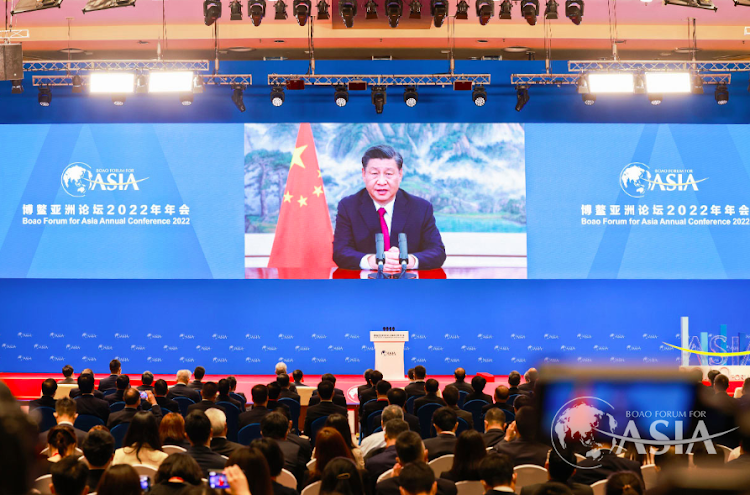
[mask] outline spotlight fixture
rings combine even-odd
[[[591,93],[583,93],[582,96],[583,102],[588,106],[594,105],[596,101],[596,95]]]
[[[50,87],[39,87],[38,102],[40,106],[46,107],[50,107],[52,97]]]
[[[539,14],[539,0],[521,0],[521,11],[524,18],[525,18],[529,25],[535,25],[537,21],[537,17]]]
[[[75,93],[82,93],[83,87],[83,80],[81,76],[77,74],[72,77],[72,92]]]
[[[601,73],[588,73],[588,79],[589,91],[594,94],[607,93],[628,93],[632,94],[636,92],[636,80],[642,81],[642,78],[638,76],[634,77],[633,73],[610,73],[605,72]]]
[[[715,98],[716,102],[720,105],[724,105],[728,103],[729,95],[727,86],[724,84],[720,84],[716,86],[715,93]]]
[[[500,7],[500,19],[512,19],[512,4],[511,0],[503,0],[503,1]]]
[[[188,106],[192,105],[193,101],[193,93],[182,93],[184,94],[180,94],[180,101],[183,106]]]
[[[94,94],[133,94],[135,87],[135,74],[127,72],[115,71],[105,72],[92,72],[89,76],[90,93]]]
[[[398,25],[403,12],[403,0],[387,0],[386,7],[386,14],[389,20],[389,24],[392,28],[396,28]]]
[[[22,94],[24,90],[23,85],[23,81],[22,79],[20,80],[12,80],[12,86],[11,93],[14,94]]]
[[[695,75],[692,80],[692,87],[691,92],[694,94],[704,94],[703,79],[700,75]]]
[[[274,86],[270,94],[270,98],[272,103],[274,107],[279,107],[283,104],[285,97],[284,88],[281,86]]]
[[[717,7],[714,5],[712,0],[664,0],[664,5],[670,5],[681,6],[709,10],[718,11]]]
[[[52,8],[60,8],[63,0],[19,0],[18,2],[11,12],[12,15]]]
[[[242,9],[242,5],[240,0],[232,0],[230,4],[230,20],[243,20]]]
[[[275,9],[275,20],[283,20],[287,19],[288,15],[286,9],[286,3],[282,0],[276,0]]]
[[[405,104],[409,107],[415,107],[418,101],[418,96],[416,88],[417,87],[411,86],[405,88],[404,96],[404,100]]]
[[[312,7],[311,0],[293,0],[293,10],[294,16],[300,26],[304,26],[306,24],[311,12]]]
[[[317,14],[317,20],[328,20],[330,17],[328,7],[328,5],[325,0],[320,0],[317,4],[318,13]]]
[[[339,12],[343,20],[346,27],[349,28],[353,27],[354,18],[356,17],[357,13],[357,0],[341,0],[339,3]]]
[[[366,19],[377,19],[378,15],[377,14],[377,5],[374,0],[368,0],[366,3]]]
[[[421,5],[420,1],[416,0],[412,0],[409,5],[410,9],[409,19],[421,19]]]
[[[486,25],[489,21],[494,15],[494,0],[476,0],[476,14],[479,19],[480,25]]]
[[[344,107],[348,103],[349,95],[347,88],[343,85],[338,85],[340,86],[336,86],[336,90],[334,96],[335,103],[339,107]]]
[[[126,95],[122,94],[113,94],[112,97],[112,101],[115,106],[123,106],[125,103],[126,99]]]
[[[661,94],[655,93],[649,93],[648,96],[649,100],[651,104],[652,105],[656,106],[661,104],[663,100],[663,96]]]
[[[457,19],[464,20],[468,19],[468,12],[469,6],[466,0],[460,0],[457,6],[455,17]]]
[[[203,93],[205,86],[203,78],[201,75],[195,75],[193,78],[193,87],[192,92],[195,93]]]
[[[430,5],[430,10],[434,20],[434,26],[437,28],[441,27],[445,18],[448,14],[448,7],[447,0],[431,0]]]
[[[481,107],[485,105],[487,100],[487,94],[485,89],[483,85],[477,85],[472,92],[472,97],[473,101],[476,106]]]
[[[690,93],[692,88],[691,75],[689,72],[676,72],[667,71],[663,72],[648,72],[644,73],[646,86],[648,93],[660,94],[675,93],[680,93],[685,94]]]
[[[148,93],[149,81],[148,75],[142,74],[136,78],[136,93]]]
[[[558,3],[554,0],[547,0],[545,11],[544,16],[545,14],[545,19],[552,20],[558,20]]]
[[[84,14],[88,12],[94,11],[105,10],[113,8],[132,6],[135,7],[136,0],[88,0],[84,9],[83,10]]]
[[[252,22],[255,27],[259,26],[266,12],[266,0],[248,0],[248,14],[251,18]]]
[[[205,0],[203,6],[204,15],[204,19],[205,25],[209,26],[214,24],[221,16],[222,11],[221,2],[220,0]]]
[[[233,92],[232,97],[232,101],[240,112],[245,112],[246,108],[243,99],[244,89],[244,85],[232,85]]]
[[[580,76],[577,81],[576,86],[577,84],[577,90],[579,94],[585,94],[589,93],[589,89],[588,82],[585,76]]]
[[[386,90],[385,86],[373,86],[371,94],[371,99],[376,109],[376,114],[382,114],[384,106],[386,102]]]
[[[516,112],[517,110],[519,113],[528,102],[530,98],[529,97],[528,88],[525,84],[516,86],[517,96],[517,103],[515,107]]]
[[[194,85],[194,73],[191,71],[163,71],[158,70],[149,72],[148,93],[183,93],[192,92]]]
[[[567,17],[576,25],[580,25],[583,16],[584,10],[584,4],[583,0],[567,0],[565,8],[566,17]]]

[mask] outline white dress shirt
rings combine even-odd
[[[391,231],[391,225],[392,221],[395,202],[395,195],[393,200],[388,203],[382,206],[373,200],[373,202],[376,212],[382,207],[385,211],[383,217],[387,227],[389,235],[390,237]],[[369,270],[370,266],[368,260],[369,254],[367,254],[360,260],[360,268],[364,270]],[[415,256],[411,255],[415,260],[415,264],[414,269],[418,269],[418,260]],[[378,219],[380,215],[378,212]]]
[[[368,453],[375,450],[386,447],[386,444],[383,431],[373,433],[365,438],[362,442],[360,446],[361,451],[363,456],[367,456]]]

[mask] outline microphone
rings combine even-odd
[[[377,278],[384,278],[383,271],[385,261],[384,246],[384,235],[381,233],[375,233],[376,255],[376,259],[378,270]]]
[[[401,264],[403,269],[405,270],[408,263],[408,256],[407,237],[405,233],[399,233],[398,237],[399,251],[399,261]]]

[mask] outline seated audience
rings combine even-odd
[[[465,382],[466,377],[466,373],[464,368],[458,367],[454,372],[455,382],[447,386],[453,386],[460,391],[463,391],[468,393],[472,393],[473,389],[470,384]]]
[[[201,391],[203,386],[202,380],[205,375],[205,368],[201,366],[197,366],[194,370],[193,375],[194,380],[188,384],[188,387],[194,390]]]
[[[69,393],[69,397],[74,398],[80,397],[81,393],[80,387],[72,388]],[[96,398],[103,399],[105,395],[101,391],[92,389],[92,393]],[[80,375],[86,374],[91,375],[93,381],[95,379],[95,375],[91,369],[84,369]],[[80,383],[77,380],[76,383]]]
[[[613,473],[621,471],[630,471],[636,474],[638,478],[642,481],[641,466],[639,462],[617,456],[611,449],[610,439],[604,435],[597,434],[594,439],[601,445],[600,450],[601,456],[597,459],[587,458],[578,462],[579,469],[571,476],[571,481],[586,485],[590,485],[600,480],[606,479]]]
[[[469,402],[473,400],[482,400],[488,403],[492,403],[492,397],[488,395],[483,392],[487,382],[485,378],[481,376],[477,375],[472,378],[471,384],[473,391],[466,396],[464,400],[464,405]]]
[[[143,391],[149,391],[154,392],[153,381],[154,383],[154,375],[149,371],[145,371],[142,375],[141,379],[142,385],[138,386],[136,390]]]
[[[398,388],[391,388],[388,392],[387,396],[389,404],[399,406],[403,412],[403,418],[409,425],[411,431],[419,432],[421,431],[418,419],[416,415],[408,413],[406,410],[406,405],[407,395],[404,389]]]
[[[54,379],[48,378],[42,382],[41,391],[43,395],[39,398],[29,402],[29,412],[30,412],[39,407],[55,408],[56,401],[54,397],[58,387]]]
[[[318,385],[317,391],[320,398],[320,403],[316,405],[308,407],[305,420],[304,431],[308,436],[312,433],[312,424],[316,419],[334,414],[340,414],[347,416],[348,413],[346,407],[338,406],[333,403],[334,389],[334,383],[328,380],[322,380]]]
[[[365,495],[365,486],[360,472],[354,462],[349,459],[343,458],[337,458],[329,462],[323,472],[321,480],[320,491],[320,495]]]
[[[212,435],[210,446],[211,450],[221,455],[228,457],[235,451],[243,447],[241,444],[229,441],[227,438],[228,428],[226,416],[224,412],[217,408],[209,408],[205,413],[211,423]]]
[[[455,432],[457,428],[457,416],[454,410],[447,407],[442,407],[433,414],[432,421],[437,433],[437,437],[429,438],[424,441],[425,448],[428,452],[428,457],[430,461],[444,455],[453,454],[457,440]]]
[[[226,466],[238,466],[245,474],[247,478],[249,488],[252,495],[275,495],[269,464],[262,451],[252,447],[242,447],[241,449],[234,451],[226,462]]]
[[[274,440],[282,451],[284,458],[284,468],[291,472],[298,481],[298,487],[301,487],[307,470],[306,465],[310,458],[311,454],[309,450],[306,450],[299,444],[289,440],[288,435],[290,427],[290,422],[286,416],[279,412],[272,412],[263,418],[261,422],[261,434],[264,439]]]
[[[267,408],[272,411],[279,407],[278,401],[281,391],[280,387],[276,381],[267,384],[268,394],[268,399]]]
[[[365,403],[360,409],[360,430],[367,434],[371,433],[370,428],[368,426],[369,418],[372,414],[383,410],[389,404],[387,396],[388,391],[392,388],[391,383],[385,380],[379,380],[375,386],[376,392],[376,400]]]
[[[87,484],[91,492],[96,492],[99,481],[105,471],[113,461],[114,455],[114,439],[111,434],[105,431],[91,429],[86,436],[81,445],[84,456],[89,468],[88,479]]]
[[[133,418],[139,410],[141,403],[140,393],[136,389],[130,388],[125,391],[124,396],[125,407],[121,410],[111,414],[107,422],[107,426],[110,430],[120,424],[131,422]],[[152,406],[148,413],[154,416],[158,425],[162,417],[161,409],[158,405],[155,398],[151,392],[146,392],[148,403]]]
[[[360,392],[358,392],[358,396],[361,408],[366,402],[377,399],[377,393],[376,388],[377,384],[383,379],[383,375],[380,371],[372,370],[369,376],[369,383],[372,385],[368,388],[364,389]]]
[[[357,390],[358,394],[358,397],[361,397],[363,392],[372,388],[371,375],[374,370],[370,369],[366,369],[363,376],[365,380],[365,384],[358,386]]]
[[[361,454],[366,460],[369,453],[378,453],[386,448],[385,434],[384,427],[387,422],[394,419],[399,419],[403,420],[403,409],[397,405],[388,405],[383,411],[380,424],[382,429],[381,431],[373,433],[365,438],[360,445]]]
[[[76,436],[77,444],[80,445],[83,441],[86,435],[85,431],[75,428],[74,423],[77,416],[77,406],[76,401],[68,397],[64,397],[56,402],[55,409],[55,416],[57,425],[67,425],[73,428]],[[46,445],[47,436],[47,432],[42,432],[39,437],[39,441],[40,445]]]
[[[78,376],[78,387],[80,391],[80,395],[76,398],[77,404],[77,415],[87,414],[97,416],[106,423],[110,414],[109,405],[107,401],[94,396],[94,375],[84,372]]]
[[[116,465],[109,468],[102,476],[97,489],[97,494],[102,495],[142,495],[143,491],[140,484],[140,477],[133,467],[129,465]]]
[[[229,395],[230,391],[230,383],[228,379],[220,379],[217,384],[218,395],[215,402],[228,402],[232,404],[237,408],[239,412],[243,412],[245,410],[244,405],[242,402],[233,398]]]
[[[520,409],[524,407],[534,407],[534,400],[529,395],[523,394],[519,394],[515,399],[513,403],[513,411],[516,415]]]
[[[455,447],[453,462],[451,469],[440,474],[440,478],[447,479],[454,482],[465,481],[479,481],[479,466],[482,461],[487,455],[487,451],[481,434],[475,430],[467,430],[458,437]]]
[[[473,415],[469,412],[463,410],[458,407],[459,395],[459,390],[451,384],[443,389],[443,400],[445,401],[445,405],[456,412],[458,418],[460,418],[467,422],[470,429],[474,429]],[[420,398],[415,401],[415,408],[416,406],[416,401],[421,400]]]
[[[573,495],[593,495],[593,491],[590,486],[574,482],[570,479],[576,471],[577,460],[575,454],[572,449],[564,450],[559,453],[554,449],[549,452],[549,459],[544,466],[548,472],[548,481],[544,483],[540,483],[526,486],[521,489],[521,495],[540,495],[544,488],[554,483],[561,484],[568,488]]]
[[[56,463],[67,457],[75,454],[75,450],[77,446],[77,442],[73,427],[66,425],[58,425],[50,429],[47,434],[48,453],[48,457],[44,466],[45,473],[49,473],[52,464]]]
[[[529,368],[524,375],[525,383],[518,385],[519,392],[524,393],[533,393],[538,379],[538,372],[536,368]]]
[[[274,495],[298,495],[297,490],[282,485],[277,482],[277,478],[281,473],[284,466],[284,454],[276,441],[271,439],[262,438],[251,441],[250,448],[258,450],[267,461],[273,488]]]
[[[422,405],[434,403],[439,404],[442,406],[446,406],[445,400],[438,396],[439,382],[434,379],[429,379],[424,384],[425,395],[416,398],[414,402],[414,414],[418,416],[418,410]]]
[[[62,373],[65,378],[57,383],[59,384],[75,384],[76,380],[73,377],[74,369],[71,365],[67,364],[62,368]]]
[[[283,361],[279,361],[275,366],[275,375],[277,376],[283,373],[284,374],[288,373],[287,372],[287,365]]]
[[[337,380],[334,374],[327,373],[321,376],[321,381],[327,381],[331,382],[334,386],[334,392],[332,400],[334,404],[343,407],[347,407],[346,397],[343,391],[335,386]],[[318,405],[321,399],[318,394],[318,390],[313,390],[308,406]]]
[[[514,412],[513,406],[508,404],[507,401],[510,395],[508,387],[501,385],[496,388],[494,394],[494,402],[484,406],[481,411],[485,413],[492,408],[499,408],[505,411]]]
[[[203,475],[199,466],[195,460],[187,454],[178,453],[169,455],[160,465],[154,478],[152,487],[148,495],[177,495],[192,487],[201,485]]]
[[[713,388],[714,387],[714,383],[715,377],[722,373],[719,372],[721,371],[715,370],[710,370],[707,372],[707,376],[709,383],[709,388]]]
[[[356,463],[359,469],[364,469],[365,464],[362,452],[360,448],[353,443],[352,438],[352,434],[350,428],[348,419],[346,416],[338,414],[331,414],[325,422],[325,426],[334,428],[340,432],[345,442],[349,448]]]
[[[99,384],[98,390],[103,392],[107,390],[116,389],[116,382],[117,378],[122,372],[121,364],[119,360],[113,359],[109,364],[111,375],[101,380]]]
[[[550,448],[537,440],[538,427],[537,422],[537,416],[535,410],[530,407],[524,407],[519,410],[515,421],[509,425],[506,432],[505,441],[497,443],[494,447],[495,452],[507,454],[513,460],[514,466],[525,464],[532,464],[540,466],[544,466],[547,459],[547,454]]]
[[[693,466],[702,469],[712,469],[724,467],[724,453],[719,449],[715,448],[713,453],[709,453],[704,443],[699,442],[694,444],[693,445]],[[727,462],[732,460],[731,454]]]
[[[514,370],[508,375],[509,393],[511,395],[518,395],[520,392],[518,388],[521,380],[521,376],[519,372]]]
[[[240,429],[250,424],[261,423],[261,421],[265,416],[271,412],[267,407],[268,399],[268,388],[264,385],[259,384],[252,387],[251,394],[253,404],[251,409],[239,414],[238,427]]]
[[[506,419],[504,411],[499,408],[492,408],[485,413],[484,420],[485,432],[482,436],[487,447],[493,447],[499,442],[504,440],[506,424]]]
[[[36,448],[38,433],[37,425],[26,412],[22,411],[20,405],[12,395],[8,387],[0,380],[0,445],[2,445],[0,452],[0,494],[5,495],[26,494],[31,489],[33,479],[42,473],[36,473],[34,468],[38,450]]]
[[[309,485],[321,479],[322,473],[325,469],[326,465],[333,459],[339,457],[345,457],[354,461],[351,451],[347,446],[345,441],[339,431],[331,427],[324,427],[318,433],[316,439],[316,449],[314,457],[316,461],[315,466],[308,477],[306,485]]]
[[[239,398],[233,397],[238,400],[242,403],[242,411],[244,411],[246,406],[247,401],[244,393],[236,391],[237,387],[237,382],[236,377],[230,375],[226,378],[229,383],[230,387],[230,396],[232,395],[239,396]]]
[[[156,417],[149,412],[141,411],[134,414],[124,438],[122,448],[116,450],[112,464],[147,465],[156,469],[167,456],[162,450],[158,423]]]
[[[194,458],[200,467],[204,477],[207,477],[209,471],[221,470],[225,464],[225,460],[220,454],[213,452],[210,448],[210,444],[212,433],[211,425],[210,421],[204,412],[200,410],[196,410],[187,415],[185,419],[185,430],[191,446],[187,449],[187,453]]]
[[[372,457],[366,462],[365,467],[370,477],[373,487],[380,475],[393,468],[396,463],[397,454],[396,451],[396,439],[401,433],[409,431],[408,424],[402,420],[398,419],[392,419],[385,424],[385,437],[386,447],[384,451]]]
[[[291,389],[290,377],[285,373],[281,373],[283,374],[277,375],[277,383],[281,390],[278,398],[289,398],[294,400],[300,403],[300,396]]]
[[[184,426],[185,424],[183,416],[176,412],[172,413],[168,413],[161,421],[159,427],[159,437],[162,445],[175,445],[187,449],[190,445],[186,438]]]
[[[88,468],[85,463],[79,462],[76,457],[70,456],[53,465],[50,471],[51,477],[50,490],[53,495],[86,495],[89,491],[89,487],[87,486]]]
[[[124,400],[123,395],[126,389],[130,388],[130,381],[128,375],[118,375],[115,381],[115,386],[116,390],[115,393],[111,394],[105,396],[105,399],[110,405],[116,402],[120,402]]]
[[[154,383],[153,392],[157,403],[162,410],[162,414],[170,412],[173,413],[180,413],[179,405],[176,401],[167,398],[168,390],[168,386],[166,380],[160,379]]]
[[[196,390],[188,386],[191,374],[189,370],[178,370],[176,377],[176,384],[170,388],[166,398],[173,399],[176,397],[186,397],[190,399],[195,403],[197,403],[201,401],[200,393]]]
[[[607,478],[605,495],[643,495],[644,491],[644,487],[642,479],[633,473],[625,471],[626,472],[615,472]]]
[[[496,492],[505,493],[513,493],[515,489],[516,477],[514,470],[514,464],[509,455],[493,453],[486,456],[482,461],[479,467],[479,476],[486,495],[497,495]]]
[[[402,495],[435,495],[438,489],[434,473],[428,465],[422,462],[416,462],[407,465],[402,469],[399,475],[400,483],[400,491]]]
[[[415,396],[422,396],[426,394],[425,387],[426,370],[424,366],[419,365],[414,368],[415,381],[409,384],[404,388],[406,392],[408,397]]]
[[[293,371],[292,376],[294,381],[293,385],[296,387],[309,387],[303,383],[304,377],[302,370],[297,369]]]
[[[201,384],[201,394],[202,400],[196,404],[190,404],[187,409],[188,414],[194,411],[201,411],[205,412],[210,409],[216,408],[226,412],[222,406],[216,406],[216,395],[219,391],[219,388],[216,384],[216,382],[207,382]]]

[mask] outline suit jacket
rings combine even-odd
[[[141,385],[137,387],[136,388],[136,389],[142,392],[150,392],[154,393],[154,387],[150,385]]]
[[[199,392],[191,388],[186,385],[181,383],[177,383],[177,384],[168,390],[167,398],[172,399],[175,397],[187,397],[191,399],[197,403],[202,400]]]
[[[426,395],[426,391],[424,390],[425,382],[423,381],[415,381],[405,386],[404,389],[407,394],[407,398],[414,396],[420,397]]]
[[[116,381],[119,375],[113,374],[101,380],[100,381],[98,389],[100,391],[104,391],[112,389],[116,389]]]
[[[458,418],[464,419],[468,424],[470,429],[474,429],[474,425],[473,416],[470,412],[462,410],[456,406],[451,407],[456,413]]]
[[[175,401],[166,397],[155,397],[157,403],[163,410],[162,412],[166,414],[164,410],[165,409],[170,412],[180,413],[179,404]]]
[[[106,469],[89,469],[89,472],[87,480],[87,484],[89,487],[90,493],[96,492],[99,482],[104,473],[105,473]]]
[[[288,433],[287,437],[287,441],[297,444],[300,448],[300,454],[304,460],[305,464],[311,460],[312,454],[312,448],[310,440],[301,437],[297,435],[292,433]]]
[[[245,406],[242,402],[232,398],[230,396],[226,396],[218,395],[216,399],[216,402],[229,402],[236,406],[239,410],[241,412],[245,411]]]
[[[211,408],[217,408],[225,412],[226,412],[225,408],[221,406],[217,406],[214,401],[203,400],[195,404],[190,405],[187,410],[188,414],[195,410],[199,410],[204,412]]]
[[[569,481],[583,484],[590,485],[600,480],[608,478],[610,474],[620,471],[631,471],[637,474],[642,479],[640,464],[636,461],[618,457],[610,451],[603,451],[602,457],[597,460],[587,458],[578,462],[578,467],[591,467],[599,465],[602,467],[591,469],[577,469]]]
[[[341,268],[359,270],[361,260],[365,255],[375,253],[375,234],[381,232],[380,219],[369,193],[364,188],[358,192],[339,201],[333,245],[333,260]],[[445,248],[436,225],[432,204],[400,189],[396,194],[390,233],[390,246],[398,246],[398,235],[404,232],[408,238],[409,252],[419,260],[419,269],[434,269],[442,266],[446,258]]]
[[[58,423],[58,425],[67,425],[73,427],[76,436],[78,449],[80,448],[83,441],[87,433],[85,431],[75,428],[72,424],[68,423]],[[47,446],[47,438],[49,431],[46,431],[39,434],[39,438],[38,441],[40,446]]]
[[[298,488],[302,486],[307,470],[306,465],[310,459],[309,457],[305,458],[305,455],[299,445],[287,439],[288,440],[276,440],[284,456],[284,469],[286,469],[292,473],[298,481]]]
[[[312,433],[311,428],[313,421],[321,417],[328,416],[332,414],[341,414],[347,417],[347,408],[339,406],[331,402],[322,402],[314,406],[308,407],[305,420],[304,429],[305,434],[309,436]]]
[[[74,398],[78,397],[82,395],[80,389],[76,387],[70,390],[69,395],[70,398]],[[103,393],[98,390],[93,390],[93,396],[99,399],[104,399],[104,397]]]
[[[334,395],[340,395],[344,396],[345,395],[343,390],[338,388],[334,388]],[[318,395],[317,389],[316,389],[312,391],[311,397],[317,397]]]
[[[454,434],[441,433],[435,437],[424,440],[424,446],[428,451],[428,457],[429,461],[444,455],[454,454],[457,438]]]
[[[522,393],[519,389],[518,387],[509,387],[509,395],[517,395],[521,393]]]
[[[395,466],[397,454],[395,445],[388,447],[382,452],[370,458],[365,464],[365,468],[370,475],[370,478],[374,486],[379,476]]]
[[[210,446],[211,450],[221,455],[228,457],[237,449],[243,448],[243,445],[233,442],[229,441],[226,437],[215,437],[211,439]]]
[[[483,437],[486,447],[494,447],[498,443],[503,440],[505,435],[505,431],[501,429],[494,428],[487,431],[483,434]]]
[[[77,382],[77,380],[72,377],[67,377],[57,382],[59,384],[76,384]]]
[[[498,408],[509,412],[514,413],[514,407],[504,402],[502,403],[495,403],[491,403],[487,405],[482,408],[482,413],[485,414],[489,409],[494,408]]]
[[[521,489],[521,495],[536,495],[544,489],[552,484],[553,485],[559,485],[561,484],[567,487],[575,495],[593,495],[593,491],[591,487],[587,485],[572,482],[569,480],[565,482],[551,481],[526,486]]]
[[[110,430],[119,424],[130,423],[137,412],[139,412],[138,409],[126,407],[123,410],[111,413],[107,422],[107,426]],[[156,418],[158,423],[162,418],[162,412],[158,404],[150,409]]]
[[[282,389],[279,396],[279,399],[284,398],[290,398],[298,402],[301,400],[300,395],[290,390],[284,389]]]
[[[427,394],[414,400],[414,414],[417,415],[418,413],[418,409],[423,405],[432,403],[436,403],[442,406],[446,406],[445,401],[441,398],[434,394]]]
[[[260,423],[265,416],[271,412],[270,410],[263,406],[253,406],[252,408],[240,414],[238,420],[238,428],[240,429],[245,426],[256,423]]]
[[[419,422],[418,417],[405,411],[404,412],[404,419],[409,425],[409,429],[414,432],[421,433],[421,428]]]
[[[87,394],[82,394],[76,398],[77,414],[88,414],[100,417],[106,424],[110,414],[109,405],[107,401],[95,397],[95,396]]]
[[[503,453],[510,456],[514,463],[514,467],[523,464],[532,464],[544,467],[547,460],[547,454],[550,449],[548,445],[533,441],[528,441],[518,438],[511,442],[501,441],[494,446],[494,450],[499,453]]]
[[[29,412],[39,407],[43,407],[56,408],[56,401],[53,396],[41,396],[40,398],[33,400],[29,402]]]
[[[462,391],[466,392],[470,394],[474,392],[472,386],[468,383],[464,381],[460,382],[458,381],[454,381],[456,382],[449,384],[455,387],[460,391]]]
[[[212,451],[209,447],[203,446],[190,446],[187,450],[187,454],[194,458],[201,469],[204,478],[208,478],[209,471],[220,471],[224,469],[226,461],[220,454]]]
[[[332,399],[334,404],[346,408],[347,406],[346,396],[339,394],[334,394]],[[309,401],[308,406],[312,406],[320,404],[320,397],[316,395],[311,397]]]
[[[518,388],[519,392],[524,393],[533,393],[534,391],[535,383],[537,382],[527,382],[519,385]]]
[[[469,393],[466,397],[464,401],[464,405],[472,400],[482,400],[491,404],[493,403],[493,398],[489,395],[482,392],[478,392],[474,391],[474,392]]]
[[[372,385],[368,384],[366,384],[358,386],[357,393],[358,393],[358,397],[361,397],[362,393],[373,388]]]
[[[286,487],[280,484],[275,481],[272,482],[273,490],[273,495],[298,495],[298,491],[292,488]]]
[[[388,400],[378,400],[365,404],[360,410],[360,420],[361,430],[366,432],[367,424],[367,420],[370,414],[380,411],[384,410],[388,405]]]
[[[187,385],[187,386],[192,389],[199,391],[201,391],[202,390],[203,382],[198,380],[194,380]]]
[[[115,393],[107,395],[104,398],[110,405],[116,402],[120,402],[124,400],[123,395],[125,390],[117,390]]]
[[[398,476],[384,480],[376,485],[375,495],[400,495],[400,484]],[[450,481],[438,478],[436,479],[437,485],[437,495],[456,495],[457,493],[456,484]]]

